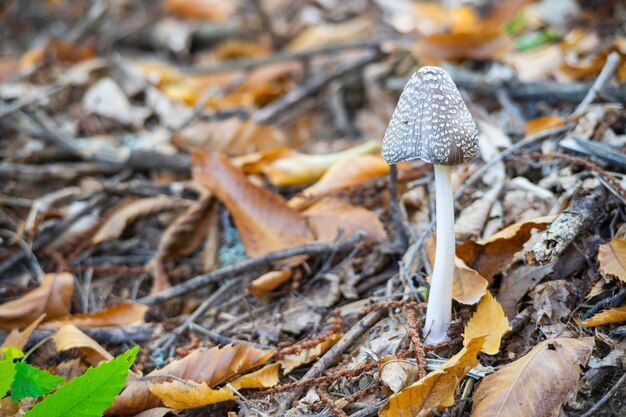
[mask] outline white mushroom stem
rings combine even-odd
[[[451,171],[450,166],[434,165],[436,201],[436,248],[435,259],[429,296],[424,331],[425,343],[431,345],[449,340],[447,333],[451,320],[453,275],[454,271],[455,249],[453,194],[451,180]]]

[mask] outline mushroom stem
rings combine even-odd
[[[449,340],[447,333],[451,320],[452,298],[452,292],[455,252],[454,215],[453,194],[451,180],[451,171],[450,166],[434,165],[436,201],[436,251],[424,331],[425,343],[431,345]]]

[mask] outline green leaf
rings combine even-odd
[[[82,417],[100,417],[112,403],[114,398],[122,390],[130,368],[135,360],[140,347],[136,346],[111,361],[102,363],[96,368],[91,368],[83,374],[60,388],[53,394],[47,397],[26,413],[23,417],[71,417],[80,415]]]
[[[15,378],[11,386],[11,400],[16,403],[25,398],[31,397],[36,398],[53,390],[60,384],[64,382],[66,378],[57,376],[31,366],[23,362],[19,362],[15,364]]]
[[[0,360],[0,398],[4,397],[8,391],[11,385],[14,380],[16,371],[14,362],[14,359],[18,359],[24,356],[24,353],[18,349],[13,347],[2,348],[1,352],[4,354],[4,358]]]

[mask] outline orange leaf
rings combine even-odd
[[[581,322],[577,321],[577,324],[588,327],[593,327],[603,325],[605,324],[618,323],[626,321],[626,306],[621,306],[623,307],[608,309],[597,314],[593,316],[588,319]]]
[[[286,268],[278,271],[271,271],[260,276],[253,281],[247,291],[252,295],[259,297],[267,295],[286,282],[292,277],[294,271],[290,268]]]
[[[365,231],[369,240],[374,241],[385,240],[387,236],[384,227],[375,213],[364,208],[352,206],[351,204],[335,197],[325,197],[319,201],[302,213],[307,217],[310,226],[319,241],[334,241],[339,235],[341,231],[343,237],[349,237],[360,231]]]
[[[265,363],[271,358],[273,352],[258,349],[241,344],[239,345],[227,345],[223,347],[214,347],[206,351],[195,351],[182,359],[176,360],[163,367],[148,374],[150,376],[172,376],[200,383],[206,383],[207,387],[212,388],[219,384],[223,383],[236,376]],[[115,399],[112,407],[107,410],[107,414],[135,414],[144,410],[160,406],[161,400],[150,392],[151,388],[147,380],[129,380],[125,390]]]
[[[228,208],[241,235],[242,241],[249,256],[257,256],[278,250],[312,241],[314,237],[304,217],[288,206],[280,196],[249,182],[244,173],[232,164],[225,155],[213,152],[207,153],[193,153],[194,178],[200,183],[212,191]]]
[[[477,31],[473,30],[460,32],[448,33],[440,33],[434,34],[420,38],[413,48],[412,52],[420,62],[425,65],[437,65],[443,61],[468,59],[479,60],[493,60],[501,58],[508,52],[513,49],[513,42],[498,28],[483,28],[483,30]]]
[[[48,319],[54,319],[64,317],[69,315],[72,295],[74,286],[74,279],[72,275],[68,273],[60,273],[58,274],[46,274],[41,285],[18,299],[0,305],[0,329],[10,330],[28,325],[34,321],[44,313]]]
[[[464,341],[462,342],[466,345],[475,338],[481,336],[486,336],[481,352],[493,355],[499,352],[502,337],[511,330],[511,328],[502,308],[488,290],[478,305],[477,309],[468,322],[463,334]]]
[[[232,2],[216,0],[167,0],[164,5],[165,10],[182,18],[205,20],[213,22],[219,22],[224,20],[233,14],[237,10],[236,2]]]
[[[323,354],[340,340],[343,335],[340,333],[334,333],[333,335],[314,347],[303,351],[300,354],[286,355],[279,361],[283,368],[283,376],[289,373],[294,369],[304,364],[312,362]]]
[[[542,117],[533,119],[527,122],[525,130],[526,135],[532,135],[545,130],[561,126],[563,126],[565,122],[564,119],[559,116],[553,115]]]
[[[54,333],[52,337],[58,351],[61,352],[76,348],[84,355],[86,359],[91,365],[96,366],[101,362],[113,359],[113,357],[110,353],[94,340],[85,334],[75,326],[71,324],[67,324]]]
[[[619,238],[615,238],[608,243],[599,246],[598,255],[598,260],[600,267],[600,269],[605,276],[612,276],[626,283],[626,240]]]
[[[94,312],[82,314],[75,314],[61,319],[49,321],[43,325],[47,327],[55,327],[60,325],[69,324],[84,328],[99,327],[112,327],[123,326],[144,321],[144,317],[149,307],[141,304],[126,302]]]
[[[46,316],[43,314],[30,324],[21,332],[17,329],[13,329],[6,338],[0,347],[1,348],[11,346],[21,350],[25,347],[32,333]]]

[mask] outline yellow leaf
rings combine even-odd
[[[230,400],[238,399],[226,386],[219,389],[212,389],[204,382],[198,384],[192,381],[183,382],[178,380],[174,380],[170,382],[158,383],[149,383],[150,392],[161,400],[165,406],[177,409],[184,409],[195,408]]]
[[[601,312],[593,316],[588,319],[581,322],[577,321],[577,324],[588,327],[593,327],[601,325],[614,323],[618,323],[626,321],[626,306],[621,306],[623,307],[609,309]]]
[[[511,328],[502,308],[488,290],[478,305],[476,311],[468,322],[463,334],[464,340],[463,342],[466,346],[470,341],[479,336],[486,336],[481,352],[493,355],[499,352],[502,336],[512,329]]]
[[[467,372],[478,364],[477,354],[481,349],[485,340],[485,336],[472,339],[461,351],[449,359],[441,368],[430,373],[412,385],[404,389],[397,394],[391,396],[388,403],[379,411],[379,417],[425,417],[431,415],[433,410],[438,412],[454,404],[454,393],[457,386]]]
[[[388,358],[383,358],[383,362],[379,367],[379,376],[381,381],[386,385],[395,393],[397,393],[418,379],[420,370],[416,364],[405,360],[395,359],[393,356]]]
[[[113,356],[99,344],[94,340],[85,334],[75,326],[71,324],[67,324],[54,333],[52,337],[58,351],[62,352],[67,350],[76,348],[83,354],[88,362],[94,366],[97,366],[100,362],[112,360]]]
[[[289,373],[294,369],[302,365],[313,361],[323,354],[341,339],[342,334],[338,333],[337,332],[323,342],[312,348],[303,351],[299,354],[289,355],[285,355],[279,362],[283,367],[283,376]]]
[[[615,238],[608,243],[599,246],[598,257],[600,268],[603,274],[617,278],[623,282],[626,282],[626,240],[619,238]]]
[[[292,277],[294,271],[290,268],[286,268],[278,271],[271,271],[260,276],[253,281],[247,291],[252,295],[258,297],[267,295],[286,282]]]
[[[240,377],[230,383],[235,389],[247,389],[270,388],[278,384],[279,380],[279,372],[281,365],[280,361],[265,366],[257,371]]]
[[[525,131],[526,135],[532,135],[545,130],[558,127],[564,125],[565,120],[559,116],[553,115],[537,118],[531,120],[526,123]]]

